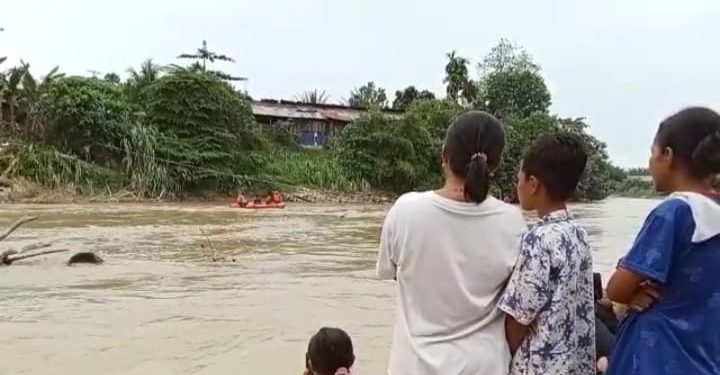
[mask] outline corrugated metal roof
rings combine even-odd
[[[288,102],[253,101],[251,104],[254,116],[259,116],[283,118],[311,120],[327,121],[350,122],[359,118],[368,112],[364,110],[350,107],[344,108],[340,106],[318,105]],[[396,118],[401,117],[400,113],[392,112],[386,114],[391,117]]]

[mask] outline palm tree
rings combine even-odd
[[[38,124],[37,119],[37,105],[45,94],[52,83],[65,76],[63,73],[58,73],[60,67],[56,66],[38,82],[32,75],[29,69],[30,64],[24,64],[25,71],[22,77],[22,91],[21,96],[26,115],[23,129],[26,135],[35,133]]]
[[[21,82],[27,70],[27,65],[21,62],[20,66],[11,68],[8,72],[3,97],[8,106],[8,115],[9,125],[12,130],[15,127],[16,115],[16,107],[22,91]]]
[[[132,68],[128,68],[127,71],[130,76],[127,83],[137,86],[145,87],[159,78],[163,70],[161,67],[153,63],[151,59],[147,59],[141,64],[139,72]]]
[[[144,102],[143,90],[159,78],[166,69],[153,63],[152,59],[146,59],[141,65],[138,71],[132,68],[128,68],[127,70],[129,77],[125,83],[124,86],[130,102],[141,107]]]
[[[468,66],[469,60],[456,54],[456,50],[446,54],[448,61],[445,67],[446,76],[443,81],[446,85],[446,93],[448,98],[460,103],[469,104],[473,102],[477,99],[478,93],[477,83],[470,79]]]
[[[303,103],[310,104],[326,104],[330,98],[327,94],[325,90],[321,92],[315,89],[314,90],[305,92],[301,94],[296,95],[296,100]]]
[[[204,71],[206,68],[206,61],[210,61],[212,64],[216,60],[230,62],[235,62],[235,60],[231,57],[213,52],[208,50],[206,41],[204,39],[202,42],[202,47],[197,49],[196,53],[190,54],[185,53],[178,56],[179,59],[187,59],[200,60],[202,68]]]
[[[220,71],[208,71],[206,65],[207,62],[213,63],[216,61],[222,61],[234,63],[236,61],[229,56],[211,51],[207,48],[207,44],[204,39],[202,42],[202,47],[197,49],[195,53],[184,53],[178,56],[178,59],[190,59],[195,61],[190,67],[191,70],[207,72],[216,76],[219,78],[230,81],[246,81],[248,78],[240,77],[235,77]]]

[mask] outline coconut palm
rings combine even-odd
[[[218,77],[218,78],[229,81],[246,81],[248,78],[240,77],[236,77],[221,71],[213,70],[207,70],[206,62],[214,63],[216,61],[222,61],[234,63],[236,61],[229,56],[211,51],[207,48],[207,44],[204,39],[202,42],[202,47],[197,49],[195,53],[184,53],[178,56],[178,59],[185,59],[196,60],[190,67],[191,70],[207,72]]]
[[[160,78],[160,77],[165,70],[166,69],[153,63],[152,59],[148,59],[143,62],[138,70],[129,67],[127,70],[129,77],[125,83],[125,89],[128,96],[128,100],[134,105],[142,107],[144,104],[144,98],[143,93],[144,89]]]

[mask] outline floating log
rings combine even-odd
[[[41,244],[32,244],[24,246],[20,251],[13,250],[13,249],[2,251],[0,253],[0,264],[9,265],[16,261],[33,257],[68,251],[66,250],[47,250],[31,253],[28,252],[49,247],[52,245],[51,244],[43,243]],[[21,226],[29,222],[36,220],[37,216],[27,216],[18,220],[6,229],[4,233],[0,234],[0,241],[5,239]]]

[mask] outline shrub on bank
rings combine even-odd
[[[341,165],[346,169],[373,188],[395,192],[404,192],[414,188],[424,182],[432,168],[429,163],[435,150],[433,146],[436,144],[427,129],[411,121],[395,120],[378,113],[372,113],[348,125],[337,140],[335,145]]]
[[[251,151],[264,147],[266,141],[260,136],[248,102],[240,98],[228,84],[209,74],[180,69],[166,75],[149,86],[146,93],[148,100],[144,122],[158,130],[158,144],[156,152],[162,159],[172,161],[167,167],[176,184],[179,193],[190,190],[203,190],[226,191],[235,190],[238,184],[243,182],[242,176],[257,173],[258,167],[251,155]]]
[[[34,135],[43,142],[56,148],[91,162],[106,166],[116,166],[122,156],[117,150],[127,132],[127,126],[130,122],[129,112],[121,89],[107,82],[95,78],[70,77],[62,78],[51,84],[46,94],[42,96],[38,106],[42,125],[40,134]]]
[[[260,177],[270,185],[276,185],[280,188],[301,186],[345,192],[353,192],[367,189],[360,178],[351,171],[343,167],[338,154],[332,150],[324,149],[313,150],[294,147],[289,148],[280,146],[274,146],[269,150],[257,153],[256,156],[263,167]]]
[[[30,144],[9,144],[0,151],[0,167],[4,172],[4,177],[13,178],[22,178],[47,187],[51,189],[59,189],[71,184],[86,194],[96,194],[116,191],[127,186],[128,181],[125,175],[114,170],[83,161],[76,156],[60,152],[53,148],[43,148]]]

